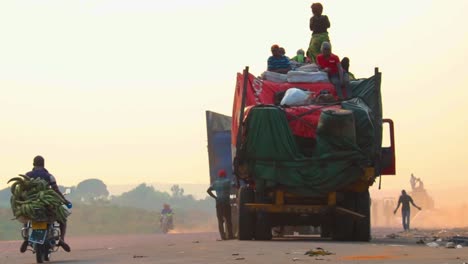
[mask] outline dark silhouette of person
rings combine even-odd
[[[402,190],[401,195],[399,198],[397,207],[394,211],[395,215],[397,211],[401,204],[402,204],[402,224],[405,231],[409,231],[410,227],[410,203],[415,207],[420,210],[423,209],[414,203],[412,197],[407,194],[405,190]]]

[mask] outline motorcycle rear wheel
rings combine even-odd
[[[45,245],[37,244],[35,244],[35,248],[36,260],[37,263],[43,263],[45,259],[45,257],[47,253],[45,249]]]

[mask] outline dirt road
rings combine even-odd
[[[225,264],[260,263],[349,263],[452,263],[457,264],[468,263],[468,246],[461,249],[431,248],[425,245],[418,245],[411,239],[390,239],[378,238],[369,243],[356,243],[334,242],[314,237],[288,238],[265,242],[259,241],[217,241],[217,233],[190,233],[188,234],[162,234],[118,236],[78,237],[70,237],[68,241],[72,248],[72,252],[68,253],[61,250],[53,255],[51,263],[181,263],[187,264],[192,263],[221,263]],[[20,241],[1,241],[0,246],[0,263],[35,263],[35,258],[32,252],[19,253]],[[334,255],[312,257],[303,254],[307,251],[319,247],[334,253]]]

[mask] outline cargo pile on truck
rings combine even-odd
[[[242,73],[238,73],[234,97],[232,118],[220,115],[217,122],[213,112],[207,112],[208,140],[211,174],[225,166],[233,169],[233,219],[237,219],[236,226],[238,238],[242,240],[267,240],[272,238],[272,228],[276,226],[320,226],[322,236],[331,237],[336,240],[349,240],[368,241],[370,237],[370,205],[369,188],[380,175],[395,174],[395,164],[392,120],[382,119],[382,105],[380,89],[381,74],[376,67],[374,76],[350,82],[353,98],[339,101],[333,86],[330,82],[296,83],[284,82],[280,83],[259,78],[249,73],[247,67]],[[311,99],[302,105],[292,106],[278,104],[290,88],[300,89],[310,95]],[[391,146],[382,149],[382,129],[385,122],[389,123]],[[212,128],[214,123],[224,123],[223,128],[217,131]],[[325,95],[329,98],[325,101],[316,99]],[[220,141],[220,133],[224,134],[224,142]],[[230,132],[231,136],[229,143],[226,134]],[[231,118],[231,128],[226,125]]]

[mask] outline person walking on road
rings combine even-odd
[[[398,204],[396,210],[395,208],[394,213],[395,215],[400,206],[401,203],[402,205],[402,221],[403,227],[405,231],[409,231],[410,227],[410,203],[415,207],[420,210],[423,209],[414,203],[412,197],[407,194],[405,190],[402,190],[401,195],[399,198]]]
[[[225,170],[220,170],[218,173],[218,177],[207,190],[207,193],[216,200],[216,208],[220,235],[222,240],[233,239],[232,224],[231,217],[230,194],[231,183],[230,179],[226,178],[226,174]],[[226,231],[224,228],[224,223],[226,224],[227,232],[227,238],[226,235]],[[213,193],[213,190],[216,191],[216,197]]]

